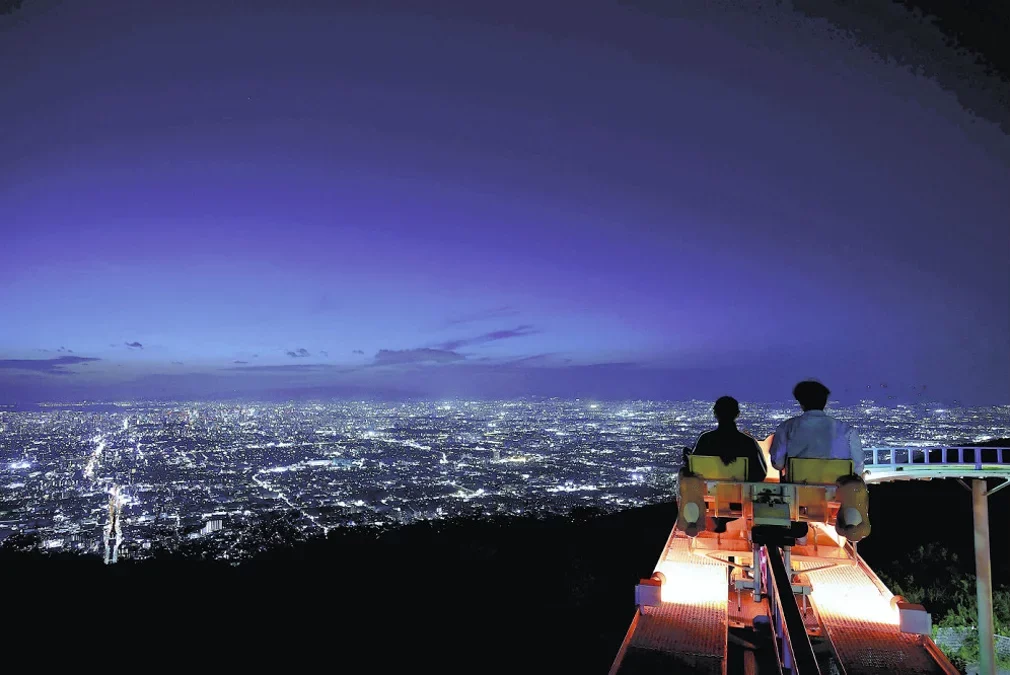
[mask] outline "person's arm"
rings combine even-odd
[[[701,447],[704,438],[704,434],[702,434],[695,443],[693,447],[685,446],[682,449],[682,468],[686,470],[689,465],[689,455],[696,454]]]
[[[770,449],[770,456],[773,467],[780,471],[784,470],[787,457],[787,434],[786,432],[788,420],[779,425],[775,432]]]
[[[862,445],[857,432],[854,428],[849,427],[847,431],[850,451],[853,460],[854,468],[855,475],[861,475],[864,469],[864,455]]]
[[[696,441],[691,451],[691,454],[698,454],[703,455],[707,454],[707,447],[708,443],[707,434],[709,432],[703,432]]]

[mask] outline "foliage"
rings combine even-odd
[[[895,560],[878,570],[879,576],[895,594],[905,597],[908,601],[925,605],[934,616],[945,616],[967,601],[974,602],[974,576],[968,572],[965,565],[957,555],[938,543],[932,542],[914,550],[903,559]]]
[[[975,575],[967,570],[964,561],[959,560],[958,556],[936,542],[917,548],[904,559],[895,561],[880,571],[880,576],[895,594],[905,597],[908,601],[924,605],[934,617],[934,638],[937,628],[973,628],[959,649],[951,650],[940,647],[955,666],[964,672],[967,665],[979,663],[979,633],[975,630],[977,619],[977,602]],[[994,589],[993,596],[995,633],[1001,635],[1010,635],[1010,586]],[[1010,659],[997,657],[998,668],[1010,668]]]
[[[942,644],[938,646],[954,667],[961,673],[966,673],[969,665],[977,662],[978,656],[976,650],[975,659],[973,662],[962,653],[964,648],[957,650],[948,649]],[[933,627],[934,639],[936,636],[936,631],[937,627]]]
[[[941,649],[955,667],[962,672],[966,672],[969,665],[978,664],[980,659],[980,649],[979,632],[971,629],[966,635],[964,641],[958,649],[949,649],[943,645],[939,645]],[[996,653],[996,665],[999,670],[1010,670],[1010,657]],[[933,631],[934,639],[937,634],[938,625]]]
[[[972,587],[970,595],[963,597],[957,605],[943,616],[937,624],[944,627],[974,627],[977,619],[977,598]],[[1002,635],[1010,635],[1010,588],[1004,587],[993,592],[994,615],[995,633]]]

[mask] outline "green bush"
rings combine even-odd
[[[940,645],[941,649],[955,667],[962,672],[966,672],[967,666],[980,663],[980,647],[979,634],[978,630],[971,630],[958,650],[951,650]],[[996,654],[996,668],[1003,670],[1010,669],[1010,658]],[[934,638],[937,631],[934,627]]]
[[[895,561],[880,571],[879,576],[895,594],[905,597],[908,601],[924,605],[934,618],[934,638],[938,627],[967,628],[975,629],[977,621],[976,575],[964,570],[958,556],[939,544],[931,543],[913,551],[904,559]],[[955,666],[964,673],[967,666],[979,662],[979,639],[977,630],[973,630],[959,649],[954,651],[941,648]],[[993,590],[995,634],[1010,636],[1010,586]],[[997,657],[998,668],[1010,669],[1010,659]]]
[[[974,579],[972,579],[970,592],[961,594],[957,603],[942,616],[937,623],[941,626],[948,627],[975,627],[977,620],[977,599],[974,586]],[[1002,635],[1010,635],[1010,588],[1005,587],[994,591],[993,596],[995,633]]]
[[[939,644],[940,649],[955,668],[962,673],[966,673],[968,666],[971,662],[966,659],[962,654],[962,650],[951,650]],[[934,638],[937,632],[934,627]]]

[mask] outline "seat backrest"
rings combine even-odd
[[[723,463],[722,459],[717,456],[699,455],[688,455],[688,467],[690,471],[705,479],[714,480],[746,481],[748,472],[748,458],[744,457],[735,458],[729,465]]]
[[[789,459],[787,476],[785,480],[790,483],[811,484],[834,484],[841,478],[852,474],[854,469],[853,461],[849,459],[838,459],[804,458],[798,457]]]

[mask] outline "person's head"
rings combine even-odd
[[[738,402],[735,398],[728,396],[722,396],[715,403],[713,409],[716,418],[720,424],[725,424],[733,422],[738,416],[740,411]]]
[[[817,410],[824,410],[830,393],[829,389],[820,382],[813,380],[799,382],[794,388],[793,395],[804,411]]]

